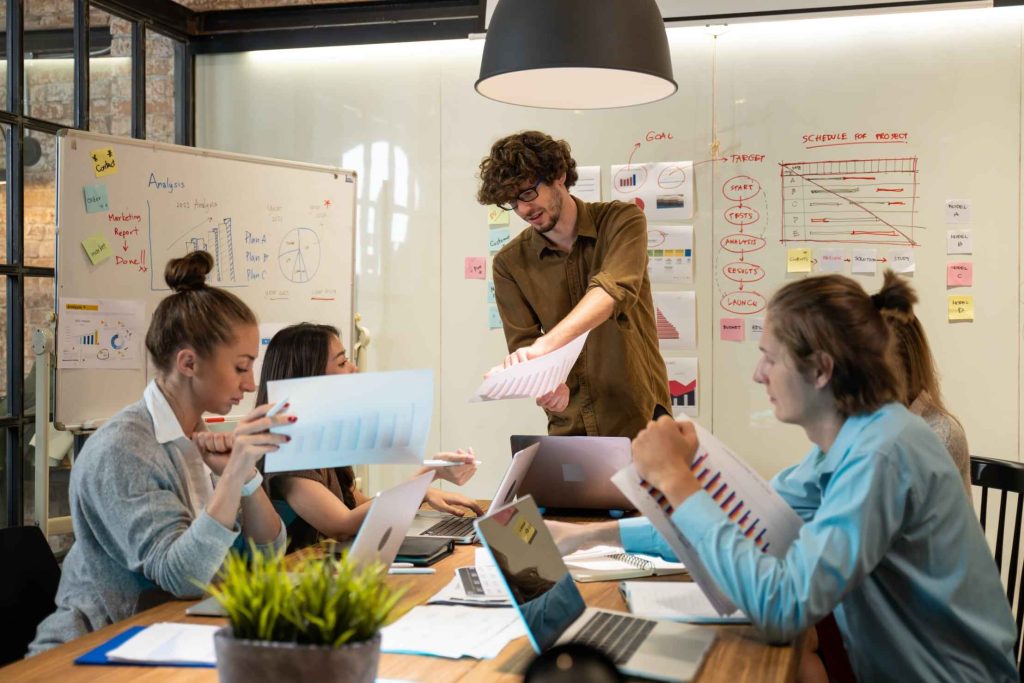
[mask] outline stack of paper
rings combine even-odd
[[[739,610],[726,615],[720,615],[696,583],[688,582],[661,582],[625,581],[620,584],[620,589],[632,613],[644,617],[692,623],[749,623],[749,619]]]
[[[554,390],[567,379],[569,373],[581,353],[589,332],[574,339],[564,346],[546,355],[499,370],[486,377],[470,401],[473,402],[521,398],[538,398]]]
[[[511,640],[526,635],[521,620],[514,609],[485,609],[477,607],[428,605],[414,608],[398,621],[382,629],[382,653],[409,654],[436,656],[455,659],[463,657],[482,659],[496,657]]]
[[[219,630],[220,626],[164,622],[151,625],[107,653],[107,659],[114,661],[151,664],[179,665],[198,664],[215,665],[214,633]]]
[[[428,600],[428,604],[453,604],[474,605],[484,607],[511,607],[511,600],[504,588],[503,580],[497,567],[492,564],[480,566],[460,567],[451,582]]]

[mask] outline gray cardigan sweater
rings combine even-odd
[[[122,619],[169,598],[197,598],[214,577],[240,532],[239,524],[229,531],[201,509],[195,514],[186,459],[200,457],[184,436],[160,444],[145,399],[123,409],[90,438],[72,467],[70,498],[75,542],[65,559],[56,601],[58,610],[41,623],[29,651],[30,656]],[[282,530],[274,545],[284,545],[284,526]]]

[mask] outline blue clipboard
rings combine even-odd
[[[196,668],[215,668],[214,665],[199,663],[150,663],[114,661],[107,658],[107,653],[125,642],[138,633],[146,628],[145,626],[135,626],[129,628],[97,647],[85,653],[74,660],[74,664],[79,665],[143,666],[185,667]]]

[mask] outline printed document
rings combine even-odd
[[[565,381],[583,349],[589,331],[574,339],[564,346],[546,355],[499,370],[485,378],[469,402],[474,402],[521,398],[538,398],[552,391]]]
[[[289,406],[286,412],[297,417],[296,423],[273,427],[272,432],[291,435],[291,440],[266,456],[265,471],[272,472],[312,469],[362,464],[417,464],[423,461],[433,408],[433,376],[430,370],[404,371],[322,376],[268,382],[268,400],[271,404],[287,397]]]

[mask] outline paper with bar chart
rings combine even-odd
[[[487,376],[469,400],[475,402],[522,398],[538,398],[552,391],[565,381],[583,349],[589,331],[574,339],[564,346],[546,355],[505,368]]]
[[[690,220],[694,215],[693,197],[693,161],[669,162],[616,165],[611,165],[611,177],[612,199],[635,203],[642,209],[650,221]]]
[[[758,549],[775,557],[782,557],[798,535],[803,522],[785,502],[757,472],[718,439],[699,424],[694,423],[700,444],[691,467],[702,487],[727,516]],[[633,467],[629,465],[611,479],[652,523],[686,565],[690,574],[723,616],[736,609],[716,585],[690,544],[657,503]]]
[[[693,417],[697,417],[698,371],[698,358],[684,358],[666,357],[664,360],[668,376],[669,390],[673,413],[675,416],[686,415]]]
[[[653,225],[648,227],[648,270],[651,283],[670,283],[693,284],[693,229],[691,225],[677,225],[671,226]]]
[[[696,304],[694,291],[657,291],[652,294],[655,311],[656,330],[660,349],[665,350],[696,350]]]
[[[144,369],[144,357],[141,346],[145,331],[143,300],[61,298],[58,310],[61,317],[60,333],[57,342],[58,368]]]
[[[275,403],[283,398],[288,398],[287,414],[297,417],[296,423],[273,427],[272,432],[290,435],[291,439],[265,458],[265,472],[277,472],[363,464],[418,464],[423,460],[433,410],[433,375],[431,370],[408,370],[403,371],[321,376],[268,382],[268,402]]]

